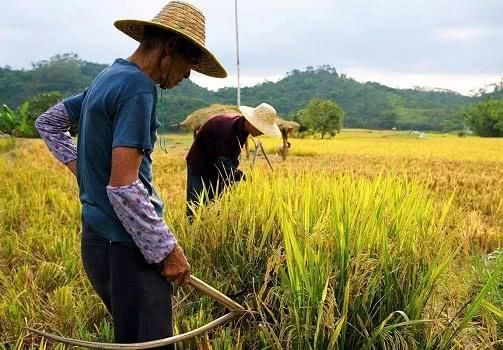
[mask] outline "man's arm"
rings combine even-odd
[[[234,163],[230,157],[223,156],[219,156],[216,160],[215,166],[222,180],[227,186],[235,182],[244,181],[246,180],[246,176]]]
[[[112,151],[112,160],[111,175],[107,192],[110,201],[121,222],[133,239],[148,263],[162,263],[162,274],[168,279],[180,285],[184,285],[189,282],[190,268],[182,248],[178,245],[174,236],[161,218],[156,213],[153,206],[150,202],[148,193],[145,187],[138,178],[139,169],[143,156],[141,149],[126,147],[115,147]]]
[[[45,112],[36,119],[35,126],[44,141],[51,152],[58,160],[64,164],[76,175],[76,169],[77,149],[69,132],[71,123],[71,119],[63,103],[58,103]]]

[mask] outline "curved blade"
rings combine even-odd
[[[241,305],[228,297],[224,294],[201,280],[191,275],[190,279],[189,284],[194,288],[200,292],[210,297],[219,302],[226,307],[231,311],[239,313],[243,313],[246,312],[245,308]]]
[[[195,289],[219,302],[231,311],[229,313],[201,327],[183,334],[157,340],[139,343],[103,343],[87,341],[64,337],[49,333],[29,327],[26,328],[32,332],[55,341],[67,344],[89,348],[114,350],[127,349],[146,349],[155,348],[167,345],[172,344],[198,336],[218,327],[248,312],[243,306],[231,299],[222,293],[194,276],[191,276],[189,283]]]

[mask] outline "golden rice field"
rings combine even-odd
[[[235,187],[213,204],[199,210],[192,226],[185,221],[185,154],[191,142],[190,135],[168,135],[168,153],[157,150],[154,156],[156,185],[166,204],[166,221],[174,231],[189,257],[194,274],[228,294],[242,293],[235,299],[255,312],[203,337],[179,344],[178,349],[503,349],[503,143],[503,139],[460,138],[448,135],[428,135],[424,138],[400,133],[346,130],[331,140],[292,139],[289,159],[284,163],[276,153],[280,142],[270,139],[262,140],[276,170],[270,172],[264,159],[260,157],[252,170],[250,161],[243,160],[242,167],[248,176],[248,181]],[[79,206],[75,178],[54,160],[40,140],[0,140],[0,345],[1,349],[64,349],[24,330],[27,325],[82,339],[109,342],[113,340],[112,320],[86,280],[80,261],[79,238]],[[226,311],[188,288],[177,288],[175,304],[175,333],[186,332],[222,315]]]

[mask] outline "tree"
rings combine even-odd
[[[28,111],[31,121],[34,121],[37,117],[43,113],[48,109],[63,99],[62,93],[56,91],[54,92],[42,93],[29,100],[30,106]]]
[[[18,122],[16,113],[10,109],[7,105],[3,104],[0,108],[0,132],[2,133],[11,134],[12,130],[16,127]]]
[[[314,131],[321,133],[322,140],[326,134],[339,132],[343,124],[344,111],[333,101],[314,98],[299,112],[300,116],[301,124]]]
[[[0,110],[0,132],[3,133],[21,137],[33,136],[34,130],[33,125],[30,125],[28,113],[29,107],[29,102],[25,101],[16,111],[11,110],[7,105],[3,105]]]
[[[64,54],[54,56],[47,60],[40,61],[32,64],[32,69],[28,70],[14,70],[8,67],[0,68],[0,105],[5,104],[14,109],[20,107],[23,102],[30,99],[39,94],[55,91],[60,91],[64,97],[83,91],[107,65],[93,63],[82,60],[75,54]]]
[[[381,113],[378,117],[377,123],[377,127],[383,128],[386,129],[390,129],[394,127],[396,127],[398,119],[398,115],[395,111],[391,110],[389,110]]]
[[[38,133],[34,126],[36,118],[52,106],[62,99],[61,93],[57,92],[39,94],[30,100],[26,101],[15,111],[11,110],[7,105],[3,105],[0,111],[0,131],[18,137],[37,137]]]
[[[479,103],[471,106],[464,114],[465,120],[468,126],[472,128],[474,132],[483,137],[503,137],[503,99],[493,99],[489,98],[486,102]]]
[[[34,127],[30,124],[28,114],[29,106],[29,102],[25,101],[18,109],[16,113],[17,121],[16,119],[16,124],[15,128],[11,131],[11,135],[18,137],[26,137],[33,136],[34,131]]]

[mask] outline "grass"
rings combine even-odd
[[[343,130],[343,132],[332,139],[324,140],[321,144],[319,139],[312,138],[299,140],[294,139],[290,153],[295,156],[357,155],[361,156],[370,155],[376,157],[437,160],[464,161],[503,161],[503,139],[485,139],[477,137],[469,137],[461,138],[453,135],[441,134],[426,134],[424,138],[420,138],[416,135],[402,132],[365,130]],[[265,139],[264,144],[267,150],[272,153],[276,153],[281,142],[273,139]]]
[[[2,137],[4,138],[0,138],[0,154],[3,153],[5,153],[15,148],[16,140],[15,138],[11,137]]]
[[[330,140],[292,140],[293,149],[315,149],[320,155],[309,157],[291,157],[285,164],[273,155],[274,174],[268,170],[262,159],[254,170],[244,161],[249,180],[233,189],[213,204],[199,210],[191,227],[184,219],[185,166],[183,157],[190,142],[190,136],[168,135],[168,153],[155,152],[155,182],[166,204],[166,220],[187,252],[195,274],[226,293],[233,294],[244,291],[237,300],[257,312],[206,336],[178,345],[180,349],[497,349],[502,340],[503,275],[501,254],[484,255],[500,246],[503,230],[500,217],[502,159],[489,151],[501,147],[500,141],[436,136],[423,141],[434,141],[440,155],[430,156],[428,148],[417,148],[416,139],[385,137],[383,133],[349,132]],[[39,140],[17,140],[14,150],[0,155],[0,309],[0,343],[19,343],[20,348],[55,348],[53,344],[27,334],[22,328],[27,324],[85,339],[111,341],[113,337],[110,318],[86,279],[80,262],[79,241],[79,208],[76,184],[70,173],[55,162]],[[176,290],[175,333],[185,332],[221,315],[224,311],[210,300],[185,288]],[[475,157],[472,143],[479,146],[480,160],[466,160],[464,156]],[[404,145],[401,155],[392,153],[398,141]],[[372,142],[379,142],[384,148],[371,147]],[[344,151],[331,148],[340,142]],[[265,139],[266,145],[277,141]]]

